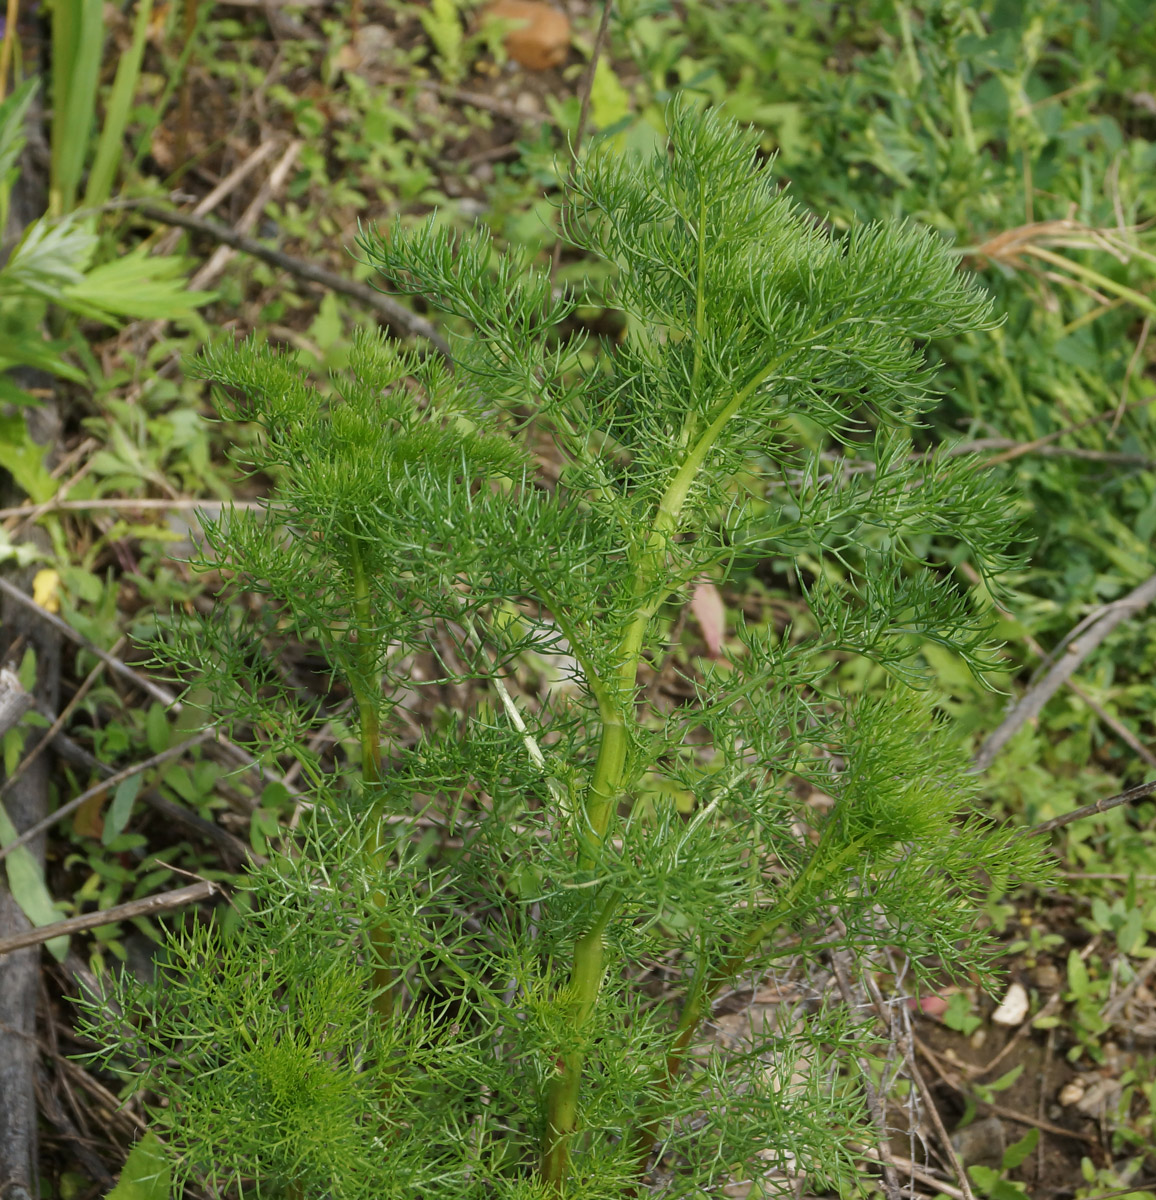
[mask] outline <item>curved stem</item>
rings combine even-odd
[[[716,965],[707,971],[700,965],[693,980],[670,1046],[653,1083],[652,1093],[661,1097],[668,1093],[684,1064],[692,1042],[704,1018],[710,1013],[717,992],[739,973],[758,947],[780,929],[796,912],[797,902],[802,894],[811,891],[862,849],[858,842],[850,842],[828,859],[822,843],[766,918],[757,925]],[[663,1117],[662,1112],[657,1112],[637,1128],[633,1138],[640,1176],[644,1173],[657,1140]]]
[[[352,682],[355,700],[359,711],[362,755],[362,777],[367,784],[379,783],[381,778],[380,712],[381,672],[376,661],[376,648],[373,641],[373,609],[368,577],[358,542],[353,536],[348,541],[354,584],[353,609],[356,639],[355,658],[357,666],[356,678]]]
[[[374,639],[374,615],[368,575],[357,538],[350,536],[347,543],[353,576],[354,592],[352,605],[357,642],[355,652],[356,668],[351,683],[360,718],[361,766],[363,783],[367,786],[379,784],[382,777],[380,714],[382,676]],[[388,901],[384,893],[378,892],[373,897],[374,904],[383,914],[381,921],[369,933],[377,964],[374,969],[375,998],[374,1007],[382,1022],[388,1022],[393,1015],[395,972],[393,964],[395,949],[388,919],[384,915]],[[383,858],[379,827],[378,843],[373,852],[376,859]]]
[[[682,443],[687,448],[659,500],[648,536],[639,554],[632,592],[633,611],[618,646],[617,665],[611,681],[599,680],[592,690],[599,700],[603,721],[601,741],[585,802],[577,866],[581,873],[595,870],[623,786],[629,741],[626,716],[633,720],[634,694],[645,635],[651,618],[677,585],[667,567],[667,548],[679,530],[685,505],[694,481],[727,423],[784,360],[778,356],[767,362],[713,414],[700,434],[694,405],[702,364],[702,340],[705,335],[705,198],[700,198],[698,238],[699,243],[695,328],[696,344],[691,396],[684,423]],[[603,973],[603,932],[618,904],[618,893],[613,890],[595,923],[576,940],[568,990],[575,1031],[576,1048],[559,1056],[557,1073],[547,1096],[541,1175],[559,1195],[570,1170],[570,1142],[578,1123],[578,1101],[585,1056],[580,1032],[596,1001]]]
[[[592,926],[578,940],[575,946],[571,983],[574,1027],[578,1044],[560,1057],[559,1070],[550,1090],[541,1169],[542,1177],[559,1191],[569,1172],[569,1140],[577,1124],[579,1092],[585,1053],[581,1043],[581,1031],[594,1007],[601,984],[603,969],[603,937],[607,926],[618,906],[621,896],[617,889],[612,888]]]

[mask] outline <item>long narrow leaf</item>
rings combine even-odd
[[[103,0],[58,0],[54,7],[53,32],[53,116],[50,191],[50,211],[56,215],[68,212],[74,207],[93,121],[104,39]]]
[[[14,91],[0,106],[0,182],[4,182],[16,161],[25,143],[24,121],[39,82],[31,78]]]
[[[123,138],[138,80],[152,7],[152,0],[141,0],[137,7],[132,43],[128,52],[120,58],[93,166],[89,177],[85,200],[87,207],[96,207],[104,203],[109,197],[119,161],[123,152]]]
[[[31,923],[38,928],[59,921],[61,914],[46,885],[43,870],[26,846],[20,846],[9,854],[5,862],[11,895]],[[16,839],[18,832],[0,803],[0,845],[7,845]],[[56,937],[45,944],[59,962],[67,955],[68,937]]]

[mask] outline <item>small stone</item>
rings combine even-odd
[[[497,0],[484,11],[486,16],[518,24],[505,35],[505,47],[512,60],[531,70],[544,70],[561,65],[568,57],[570,40],[570,23],[567,16],[540,0]]]
[[[334,59],[334,64],[338,69],[356,71],[369,64],[381,60],[393,44],[393,35],[383,24],[368,24],[358,29],[351,42],[339,48]]]
[[[1115,1099],[1123,1088],[1117,1080],[1102,1078],[1094,1081],[1076,1105],[1078,1110],[1088,1116],[1099,1116]]]
[[[423,115],[431,116],[439,112],[440,102],[436,94],[431,91],[419,90],[413,100],[414,108]]]
[[[951,1141],[966,1166],[976,1165],[999,1166],[1006,1148],[1006,1136],[1002,1121],[995,1115],[982,1120],[977,1121],[952,1134]]]
[[[1085,1092],[1083,1084],[1078,1081],[1072,1081],[1065,1085],[1061,1090],[1058,1096],[1058,1102],[1063,1107],[1070,1107],[1077,1104],[1083,1099]]]
[[[1062,981],[1058,970],[1053,964],[1041,964],[1031,971],[1029,977],[1031,983],[1040,990],[1049,992],[1057,990],[1060,986]]]
[[[991,1021],[996,1024],[1008,1027],[1015,1027],[1021,1025],[1027,1016],[1029,1009],[1029,999],[1025,988],[1020,983],[1012,983],[1009,988],[1003,1000],[992,1015]]]

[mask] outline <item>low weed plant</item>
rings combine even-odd
[[[963,458],[913,456],[910,432],[930,400],[929,340],[991,325],[990,307],[937,236],[899,225],[858,226],[838,241],[792,206],[747,132],[715,115],[673,105],[668,146],[641,160],[598,148],[573,170],[564,215],[567,240],[604,265],[626,332],[611,344],[586,340],[566,323],[579,299],[478,234],[458,239],[435,226],[362,235],[359,247],[395,289],[425,297],[456,331],[453,366],[363,334],[328,393],[269,346],[218,346],[196,368],[216,388],[223,416],[254,424],[247,464],[275,484],[269,504],[206,522],[203,567],[225,581],[212,612],[173,641],[236,734],[297,761],[306,783],[297,837],[255,870],[222,917],[173,932],[151,985],[125,974],[88,1016],[108,1063],[144,1092],[174,1180],[243,1196],[604,1200],[647,1192],[689,1197],[750,1177],[764,1190],[854,1191],[855,1143],[870,1139],[849,1047],[859,1035],[840,1013],[792,1008],[738,1050],[711,1050],[703,1029],[723,991],[772,970],[820,970],[825,955],[908,962],[912,976],[988,969],[976,898],[1039,869],[1025,845],[978,813],[966,757],[919,689],[922,644],[947,645],[981,673],[993,654],[987,613],[953,585],[948,559],[965,557],[994,588],[1015,531],[997,484]],[[666,705],[654,685],[670,652],[672,621],[692,588],[758,556],[789,562],[804,601],[791,625],[737,625],[722,657],[686,664],[690,701]],[[279,658],[289,640],[317,647],[356,715],[338,765],[309,750],[311,729],[329,718],[302,702]],[[457,685],[474,700],[410,739],[399,737],[406,697],[432,685]],[[851,657],[880,663],[894,683],[872,698],[836,690],[831,662]],[[554,688],[528,696],[518,671],[529,660],[553,665]],[[410,669],[419,654],[439,663],[434,680]]]

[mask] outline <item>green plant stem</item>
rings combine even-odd
[[[822,841],[812,857],[765,919],[752,930],[714,968],[697,970],[664,1061],[653,1082],[651,1093],[660,1097],[669,1092],[686,1059],[691,1044],[704,1018],[709,1014],[718,991],[739,973],[758,947],[776,933],[793,914],[800,895],[822,884],[823,878],[834,873],[862,850],[858,842],[850,842],[828,859]],[[639,1127],[633,1139],[637,1155],[639,1176],[644,1173],[657,1140],[662,1118],[657,1112]]]
[[[1156,302],[1142,293],[1119,283],[1090,267],[1036,245],[1029,244],[1023,247],[1022,252],[1077,276],[1097,288],[1111,293],[1125,301],[1131,303],[1145,313],[1156,316]]]
[[[357,539],[350,536],[348,543],[354,586],[353,611],[357,642],[356,657],[358,669],[352,682],[355,701],[359,710],[363,784],[369,787],[380,783],[382,775],[380,715],[381,672],[376,660],[376,649],[371,632],[374,624],[372,603],[368,575]],[[369,935],[375,954],[374,982],[375,988],[374,1008],[383,1022],[389,1021],[393,1015],[395,978],[393,937],[388,920],[385,916]],[[388,901],[383,893],[375,893],[374,904],[384,913]],[[384,857],[379,833],[379,841],[373,852],[376,859]]]
[[[777,359],[768,364],[724,405],[699,438],[691,443],[697,421],[693,403],[702,357],[697,350],[691,384],[692,398],[683,427],[683,444],[691,446],[662,494],[634,577],[633,598],[634,610],[618,649],[612,714],[604,717],[600,744],[586,800],[578,863],[580,872],[595,869],[625,776],[628,742],[626,714],[632,703],[646,629],[655,612],[672,590],[674,583],[652,595],[664,569],[667,545],[676,532],[692,484],[725,424],[779,363]],[[580,1042],[577,1048],[561,1056],[558,1073],[549,1091],[541,1173],[559,1194],[569,1171],[571,1138],[578,1122],[578,1099],[585,1056],[580,1039],[580,1030],[593,1009],[603,977],[603,933],[619,901],[613,890],[595,924],[576,940],[568,993]],[[696,334],[700,342],[705,325],[704,276],[704,207],[700,204],[698,283],[696,291]]]
[[[698,243],[695,328],[696,346],[688,405],[679,442],[688,448],[661,496],[635,572],[632,594],[633,612],[618,647],[616,671],[610,689],[602,679],[592,684],[603,714],[602,736],[584,808],[578,863],[579,871],[591,871],[597,866],[610,821],[622,791],[629,741],[626,715],[631,711],[646,630],[653,616],[679,584],[667,568],[667,549],[678,531],[691,486],[729,421],[788,356],[776,355],[754,372],[743,386],[705,418],[708,424],[699,434],[699,415],[695,408],[701,367],[701,346],[706,326],[705,293],[705,200],[700,200],[696,235]],[[569,1143],[577,1125],[578,1098],[585,1055],[580,1047],[560,1057],[558,1073],[549,1091],[541,1173],[559,1195],[569,1171]],[[603,932],[619,900],[614,892],[596,922],[575,943],[568,993],[577,1032],[593,1009],[603,976]],[[838,321],[811,332],[811,338],[824,336]],[[609,691],[613,704],[601,701]]]
[[[696,356],[691,383],[691,395],[680,441],[688,448],[661,497],[634,576],[632,614],[619,645],[612,688],[602,679],[590,686],[598,697],[611,693],[612,707],[600,702],[603,719],[602,735],[584,808],[578,865],[581,872],[596,868],[610,820],[622,791],[628,747],[627,714],[632,705],[644,638],[649,622],[678,584],[667,569],[666,552],[677,532],[691,487],[727,424],[790,354],[769,358],[736,392],[706,415],[707,426],[698,434],[699,419],[694,406],[701,360]],[[560,1195],[570,1167],[569,1143],[577,1126],[578,1097],[585,1054],[581,1048],[559,1057],[558,1072],[548,1092],[541,1175]],[[576,940],[568,991],[578,1032],[592,1010],[601,985],[603,965],[602,933],[619,898],[615,895],[594,926]],[[770,931],[760,926],[751,945],[725,960],[738,962],[735,971]],[[705,328],[704,290],[697,288],[696,335]],[[703,210],[699,207],[699,282],[704,278]],[[841,322],[837,319],[809,332],[809,340],[824,336]],[[699,1011],[685,1038],[679,1062],[703,1013]],[[728,975],[710,983],[699,1004],[709,998]],[[665,573],[668,585],[658,586]]]
[[[570,1166],[569,1141],[577,1122],[579,1093],[585,1053],[580,1040],[576,1047],[561,1056],[560,1069],[549,1094],[548,1124],[541,1169],[542,1177],[560,1193]],[[575,946],[571,983],[574,1027],[578,1036],[594,1007],[601,984],[603,968],[603,941],[605,930],[621,899],[621,893],[612,888],[592,926],[579,938]]]
[[[3,40],[0,46],[0,102],[7,96],[7,82],[12,59],[12,50],[15,43],[18,14],[18,0],[7,0],[6,9],[5,30]]]
[[[352,686],[359,713],[363,779],[368,784],[377,784],[381,778],[380,710],[381,673],[375,661],[375,649],[370,633],[373,626],[373,612],[368,577],[357,540],[351,537],[348,541],[354,585],[353,610],[357,642],[356,657],[358,672]]]

